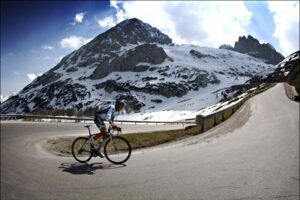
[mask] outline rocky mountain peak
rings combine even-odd
[[[173,41],[166,35],[161,32],[156,28],[136,18],[131,19],[127,19],[101,34],[96,37],[91,41],[77,50],[66,56],[52,69],[41,77],[38,78],[38,81],[43,83],[56,81],[60,78],[59,74],[54,72],[60,69],[68,73],[76,72],[82,68],[94,69],[94,73],[88,78],[97,79],[103,78],[113,71],[135,71],[141,69],[136,69],[138,62],[144,62],[152,64],[151,60],[155,60],[154,64],[159,61],[162,62],[167,57],[163,50],[155,44],[168,45]],[[120,67],[120,61],[130,64],[124,68]],[[140,48],[129,50],[125,53],[127,47],[131,48],[135,46],[141,46]],[[144,52],[144,56],[135,56],[139,53]],[[153,45],[145,45],[153,43]],[[135,57],[137,61],[133,61]]]
[[[239,38],[237,42],[235,42],[234,49],[236,51],[242,53],[246,53],[254,57],[265,59],[267,64],[277,64],[283,60],[285,58],[280,53],[276,51],[272,45],[267,43],[260,44],[259,40],[258,40],[250,35],[249,34],[247,38],[244,36]]]
[[[123,32],[127,34],[127,38],[125,35],[126,42],[128,39],[132,39],[133,44],[137,44],[139,42],[153,43],[164,44],[171,44],[173,40],[156,28],[136,18],[132,18],[124,21],[117,25],[115,28],[119,30],[121,29]]]
[[[114,27],[96,37],[91,43],[100,44],[106,43],[109,44],[114,44],[118,46],[124,46],[128,44],[149,43],[156,43],[164,45],[165,44],[172,44],[172,39],[168,36],[160,31],[156,28],[136,18],[135,18],[125,20],[118,24]]]
[[[275,65],[282,61],[284,59],[283,55],[282,55],[278,52],[276,50],[271,44],[267,43],[260,43],[259,40],[250,35],[246,36],[241,36],[239,37],[237,43],[236,41],[233,48],[229,45],[222,45],[218,48],[222,49],[226,49],[231,50],[250,55],[254,57],[264,59],[267,64],[271,64]]]
[[[245,36],[239,37],[239,38],[237,42],[235,42],[234,49],[241,53],[256,52],[257,52],[260,44],[259,41],[250,35],[248,35],[247,39]]]

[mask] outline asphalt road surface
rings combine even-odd
[[[187,199],[230,200],[254,199],[299,200],[299,104],[291,101],[284,95],[283,85],[278,85],[252,98],[227,121],[203,134],[180,141],[171,143],[148,149],[135,151],[126,165],[113,165],[104,159],[94,158],[87,164],[80,164],[70,157],[60,157],[47,153],[40,147],[39,142],[48,137],[63,135],[79,134],[86,130],[79,124],[16,123],[10,122],[1,124],[1,199],[44,200],[44,199],[83,200],[95,199],[99,200],[120,199],[137,200],[141,199],[160,200],[183,200]],[[130,128],[135,129],[136,125]]]

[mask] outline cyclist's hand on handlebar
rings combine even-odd
[[[117,129],[118,127],[119,126],[113,125],[112,124],[112,129]]]
[[[121,128],[115,125],[112,126],[113,129],[118,131],[121,132],[123,130]]]

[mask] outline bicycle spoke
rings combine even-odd
[[[118,153],[118,151],[116,143],[113,141],[112,143],[112,147],[113,146],[115,151]]]
[[[127,161],[130,156],[131,152],[131,148],[129,144],[124,138],[117,136],[116,136],[109,140],[105,143],[104,149],[104,153],[107,159],[111,162],[116,164],[120,164],[125,162],[126,161]]]
[[[72,154],[75,159],[80,162],[86,162],[91,159],[92,155],[91,148],[90,149],[90,144],[87,144],[87,140],[89,139],[82,137],[80,137],[75,140],[72,145]]]

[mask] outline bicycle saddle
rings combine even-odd
[[[86,125],[84,127],[88,128],[93,125]]]

